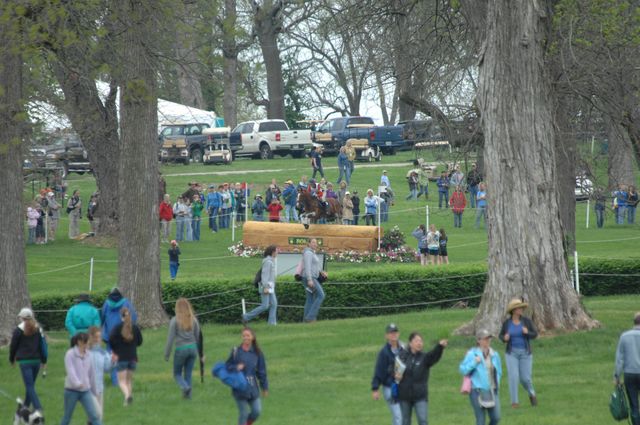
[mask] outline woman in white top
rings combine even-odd
[[[268,320],[268,325],[276,325],[277,298],[275,292],[275,282],[276,274],[275,259],[278,253],[278,248],[274,245],[270,245],[265,249],[262,262],[261,277],[261,281],[258,288],[261,299],[261,304],[253,310],[247,313],[242,316],[243,323],[248,322],[263,312],[269,309]]]

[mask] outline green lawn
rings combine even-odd
[[[266,355],[271,388],[269,398],[263,401],[263,415],[259,424],[290,425],[303,423],[324,425],[341,424],[388,424],[390,419],[384,402],[370,400],[370,381],[376,355],[383,342],[384,326],[392,320],[399,325],[403,341],[413,329],[423,332],[427,347],[442,337],[449,337],[451,342],[441,361],[431,370],[429,416],[431,424],[473,424],[473,414],[467,398],[458,393],[461,378],[456,369],[466,350],[474,343],[471,338],[450,336],[453,330],[473,317],[474,310],[432,310],[400,315],[347,320],[321,321],[313,325],[287,324],[268,329],[263,321],[255,326],[259,341]],[[536,409],[529,406],[521,389],[522,407],[516,411],[509,407],[506,375],[501,381],[502,423],[516,425],[563,425],[612,423],[607,405],[612,379],[615,344],[620,333],[631,326],[631,319],[640,301],[640,296],[586,298],[585,305],[603,326],[595,331],[542,337],[534,343],[534,381],[540,404]],[[170,364],[164,362],[162,354],[167,328],[144,331],[145,342],[139,351],[140,362],[134,385],[135,404],[124,409],[119,389],[109,387],[106,391],[105,424],[230,424],[236,421],[236,409],[227,389],[207,372],[204,384],[195,383],[193,401],[183,401],[172,378]],[[65,332],[52,332],[48,378],[38,381],[37,388],[45,409],[48,423],[57,423],[61,417],[64,374],[63,355],[68,345]],[[240,326],[205,325],[204,329],[208,371],[215,361],[225,359],[231,346],[239,342]],[[6,360],[0,363],[0,388],[12,396],[24,396],[18,369],[10,368]],[[8,423],[14,404],[0,395],[1,423]],[[86,424],[86,418],[82,410],[76,410],[73,424]],[[502,353],[504,348],[498,342],[493,344]],[[0,355],[8,356],[5,348],[0,350]]]
[[[350,190],[359,189],[362,198],[369,187],[376,187],[383,169],[387,169],[396,195],[396,204],[391,208],[389,221],[384,227],[398,225],[407,237],[407,243],[414,247],[417,243],[409,234],[419,224],[425,222],[425,203],[430,209],[430,222],[446,229],[449,236],[449,256],[452,263],[484,262],[487,254],[486,231],[474,229],[474,212],[470,210],[464,213],[462,229],[453,229],[453,217],[449,210],[438,210],[437,189],[434,182],[429,184],[430,198],[426,204],[422,198],[419,202],[406,201],[407,188],[405,176],[414,153],[404,152],[397,155],[384,157],[382,163],[374,163],[372,168],[357,163]],[[74,292],[89,289],[89,259],[95,258],[93,287],[99,289],[112,287],[117,281],[117,253],[115,248],[100,248],[89,242],[70,241],[66,237],[68,222],[64,213],[56,242],[45,246],[35,245],[27,247],[27,266],[29,288],[32,294],[53,289],[66,292]],[[308,159],[277,158],[269,161],[241,159],[229,166],[181,165],[164,165],[162,170],[167,182],[167,190],[173,198],[185,190],[189,181],[194,180],[207,184],[247,180],[256,185],[252,193],[263,192],[265,187],[275,177],[280,184],[290,178],[296,182],[303,173],[309,175]],[[248,280],[260,260],[231,257],[227,248],[232,244],[232,233],[228,229],[213,235],[207,230],[206,217],[203,222],[201,241],[181,244],[182,256],[178,279],[193,279],[247,275]],[[595,229],[595,215],[590,215],[590,229],[585,229],[586,203],[579,203],[576,210],[578,251],[582,257],[628,258],[638,256],[639,226],[616,226],[610,213],[604,229]],[[89,195],[95,188],[95,182],[90,175],[79,176],[72,173],[69,180],[69,190],[80,188],[86,205]],[[167,254],[164,245],[161,250],[163,282],[168,280]],[[338,270],[345,267],[376,267],[373,263],[361,265],[330,263],[329,270]],[[330,181],[337,178],[337,169],[328,169],[326,175]],[[335,157],[325,158],[325,167],[335,166]],[[235,236],[237,242],[242,238],[241,229],[237,229]],[[25,190],[25,196],[31,196],[31,184]],[[88,231],[88,223],[83,219],[82,230]],[[255,173],[246,172],[267,169],[274,171]],[[229,172],[238,172],[241,174],[221,175]]]

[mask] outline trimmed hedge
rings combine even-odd
[[[360,268],[350,271],[330,272],[330,281],[324,284],[326,298],[320,313],[320,319],[335,319],[390,314],[418,310],[430,307],[424,305],[404,306],[410,304],[416,304],[469,297],[481,294],[486,280],[486,264],[465,264],[442,267],[421,267],[417,265],[386,265],[374,268]],[[163,285],[163,296],[167,312],[173,315],[174,301],[181,296],[190,298],[196,312],[202,322],[235,323],[240,322],[241,298],[245,298],[246,302],[259,303],[260,298],[252,283],[253,275],[245,278],[175,282]],[[640,293],[640,277],[627,275],[640,274],[640,259],[618,260],[603,260],[585,259],[580,261],[580,279],[581,293],[586,296],[603,295],[634,294]],[[65,312],[48,312],[48,310],[65,310],[74,304],[75,294],[50,293],[38,295],[32,299],[32,304],[40,322],[47,328],[59,329],[64,327]],[[294,308],[286,306],[304,306],[305,294],[301,283],[289,277],[277,280],[278,320],[282,322],[301,321],[303,308]],[[97,306],[101,306],[108,295],[106,291],[92,294],[92,301]],[[437,308],[449,308],[454,302],[431,304]],[[468,299],[469,306],[477,306],[480,298]],[[615,274],[624,276],[597,276],[593,274]],[[332,309],[332,307],[354,307],[349,309]],[[247,304],[247,310],[254,308],[254,304]],[[403,307],[370,308],[399,305]]]

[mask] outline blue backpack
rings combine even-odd
[[[217,362],[212,369],[212,375],[218,378],[226,385],[237,391],[242,392],[246,391],[248,387],[248,383],[246,377],[242,372],[238,371],[229,371],[226,367],[225,362]]]

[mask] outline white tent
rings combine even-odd
[[[191,107],[162,99],[158,99],[158,121],[159,125],[182,122],[199,123],[207,123],[212,127],[216,127],[216,121],[217,115],[213,112]],[[71,123],[65,114],[60,112],[52,105],[45,102],[38,101],[29,103],[28,108],[30,117],[33,122],[41,123],[45,131],[51,132],[57,129],[62,129],[71,128]],[[109,84],[98,80],[96,83],[103,102],[109,90]],[[119,117],[119,102],[117,102],[118,112]]]

